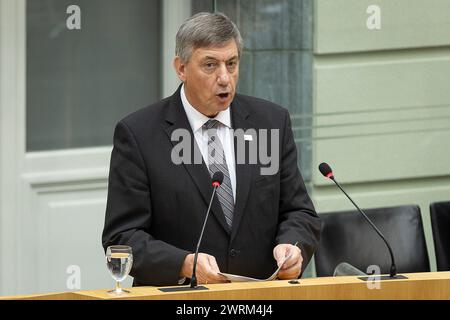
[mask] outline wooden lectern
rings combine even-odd
[[[354,276],[310,278],[300,279],[298,284],[292,284],[285,280],[276,281],[218,284],[205,285],[209,290],[173,292],[162,292],[156,287],[134,287],[130,289],[131,293],[118,296],[113,296],[106,292],[111,289],[56,293],[36,295],[3,297],[1,299],[50,300],[113,300],[129,299],[150,300],[261,300],[368,300],[374,299],[391,300],[411,300],[422,299],[450,300],[450,271],[448,272],[436,272],[404,274],[408,279],[388,280],[378,282],[365,282]]]

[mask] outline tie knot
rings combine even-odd
[[[210,120],[209,120],[203,125],[207,130],[211,129],[216,128],[219,126],[220,122],[218,120],[212,119]]]

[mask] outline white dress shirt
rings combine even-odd
[[[228,168],[233,194],[234,201],[236,201],[236,178],[235,167],[234,146],[233,131],[231,127],[231,117],[230,108],[228,108],[224,111],[221,111],[214,119],[220,122],[220,123],[217,129],[217,134],[222,144]],[[203,130],[203,126],[210,118],[204,115],[192,106],[186,97],[183,83],[180,94],[183,106],[198,146],[201,152],[206,165],[209,165],[208,152],[208,141],[207,130]]]

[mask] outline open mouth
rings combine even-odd
[[[229,95],[229,93],[221,93],[217,95],[221,98],[227,98]]]
[[[220,100],[224,101],[228,99],[230,95],[230,93],[219,93],[217,96]]]

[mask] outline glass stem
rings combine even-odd
[[[122,290],[121,285],[119,281],[116,281],[116,286],[115,291],[118,292],[122,292]]]

